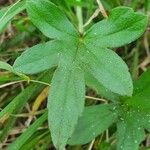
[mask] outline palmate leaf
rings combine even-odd
[[[17,59],[14,65],[14,69],[28,74],[37,73],[46,69],[48,69],[54,66],[54,64],[58,66],[54,75],[51,88],[49,93],[48,106],[48,114],[49,126],[51,130],[52,139],[57,149],[63,149],[68,140],[73,132],[78,119],[82,112],[84,103],[84,96],[85,90],[84,75],[87,73],[91,74],[93,78],[105,88],[114,93],[131,96],[132,94],[132,81],[126,65],[119,56],[106,47],[116,47],[131,42],[140,36],[144,31],[147,20],[145,16],[140,14],[134,13],[130,8],[122,7],[117,8],[111,11],[109,18],[99,22],[86,32],[82,38],[77,31],[69,21],[62,11],[56,6],[48,0],[27,0],[27,11],[31,20],[38,28],[44,34],[48,37],[60,42],[60,44],[53,45],[54,41],[33,47],[28,50]],[[99,36],[95,36],[95,31],[99,35]],[[107,31],[105,27],[109,27]],[[130,36],[125,36],[130,33]],[[94,41],[94,35],[96,39]],[[99,28],[98,24],[101,25]],[[39,62],[37,61],[39,57]]]

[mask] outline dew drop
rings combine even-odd
[[[115,110],[116,108],[116,106],[115,106],[111,109]]]
[[[138,143],[136,139],[134,142],[134,143]]]
[[[91,53],[88,51],[87,49],[87,53]]]
[[[122,121],[124,121],[124,119],[122,118],[119,119]]]
[[[97,135],[94,133],[96,132],[91,133],[93,134],[93,136]]]

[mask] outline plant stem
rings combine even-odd
[[[83,26],[83,22],[82,9],[80,6],[77,6],[76,11],[77,16],[78,20],[78,28],[80,33],[83,34],[84,30]]]
[[[108,16],[100,0],[96,0],[100,10],[102,14],[105,18],[108,18]]]
[[[95,138],[90,144],[87,150],[92,150],[95,140]]]
[[[51,86],[51,85],[45,82],[40,81],[36,80],[31,80],[28,82],[32,82],[41,84],[49,86]]]
[[[88,26],[92,21],[93,19],[97,17],[100,12],[100,11],[99,7],[98,10],[97,8],[93,14],[89,19],[84,25],[84,27]]]
[[[107,103],[107,100],[99,98],[89,96],[85,96],[86,100],[87,99],[95,100]]]

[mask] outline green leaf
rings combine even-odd
[[[133,12],[134,11],[130,8],[126,7],[118,7],[111,10],[108,18],[101,21],[92,26],[87,32],[85,38],[86,43],[89,43],[95,46],[95,45],[101,47],[111,47],[109,48],[119,47],[126,44],[130,43],[140,37],[144,31],[146,27],[148,20],[146,16],[142,14]]]
[[[46,121],[47,117],[47,112],[45,112],[42,116],[35,121],[22,135],[21,133],[21,137],[20,135],[16,140],[16,141],[9,145],[10,146],[6,149],[9,150],[19,150],[28,139],[32,136],[35,131],[36,133],[37,128],[39,127]]]
[[[89,142],[106,130],[117,118],[117,114],[115,110],[114,111],[115,107],[113,105],[103,104],[105,105],[90,106],[86,107],[82,115],[79,119],[77,126],[71,138],[72,139],[69,139],[68,143],[71,145],[85,144]]]
[[[118,124],[118,150],[119,150],[122,148],[124,150],[137,150],[140,143],[144,138],[144,129],[148,129],[146,130],[150,131],[150,105],[149,101],[150,97],[150,90],[145,89],[143,94],[141,96],[141,93],[134,96],[130,98],[125,101],[127,106],[126,106],[127,108],[122,114],[120,118],[121,121]]]
[[[40,72],[50,68],[57,65],[59,56],[59,51],[61,51],[61,49],[62,45],[61,45],[60,41],[50,41],[45,43],[39,44],[37,45],[27,49],[25,51],[21,56],[17,58],[13,66],[14,68],[14,70],[24,73],[28,74],[32,74]]]
[[[126,65],[122,59],[114,52],[105,48],[99,48],[93,45],[94,46],[89,46],[88,44],[86,45],[82,45],[80,49],[81,57],[81,61],[83,61],[83,64],[86,64],[86,71],[87,71],[101,84],[107,89],[111,91],[112,92],[117,93],[121,95],[127,95],[131,96],[133,91],[132,80],[128,71],[128,69]]]
[[[150,69],[149,69],[143,73],[140,77],[139,79],[134,82],[134,93],[132,97],[127,99],[126,102],[129,105],[133,107],[135,107],[142,110],[146,112],[150,112],[150,85],[149,87],[150,83]]]
[[[125,103],[128,105],[138,109],[142,110],[146,112],[150,112],[150,87],[149,87],[142,92],[138,94],[137,94],[134,96],[128,99],[127,99]]]
[[[68,138],[70,138],[73,132],[79,116],[80,116],[84,107],[84,103],[85,89],[84,85],[85,85],[83,76],[83,72],[78,68],[66,68],[61,66],[57,69],[55,73],[52,81],[52,85],[50,89],[50,94],[48,100],[48,116],[49,126],[51,130],[51,134],[52,138],[54,144],[57,149],[63,149],[67,142]]]
[[[17,71],[15,71],[13,67],[7,63],[0,61],[0,69],[6,70],[19,76],[24,79],[28,81],[30,80],[30,78],[24,74],[21,73]]]
[[[6,70],[10,72],[13,72],[14,71],[12,66],[7,63],[0,61],[0,69]]]
[[[143,114],[141,116],[143,123],[144,130],[145,128],[150,134],[150,112],[146,113],[148,112],[144,113],[146,112],[140,114]]]
[[[110,47],[115,47],[123,45],[132,41],[139,37],[144,31],[147,20],[145,16],[140,14],[134,13],[130,8],[124,7],[120,7],[112,10],[108,18],[95,25],[90,29],[81,37],[73,26],[65,16],[63,12],[59,10],[57,6],[56,6],[48,0],[27,0],[27,11],[31,20],[41,32],[42,31],[47,37],[57,39],[61,43],[54,47],[59,49],[53,53],[55,49],[52,48],[52,53],[48,50],[51,49],[51,44],[46,47],[46,51],[44,54],[35,47],[26,52],[16,61],[18,66],[22,64],[28,65],[28,61],[33,63],[30,67],[20,67],[22,72],[33,73],[48,69],[54,65],[58,65],[52,81],[52,85],[50,89],[48,101],[48,120],[52,138],[54,144],[57,149],[63,149],[74,131],[78,118],[81,114],[84,106],[85,86],[84,77],[87,73],[93,77],[94,83],[92,81],[92,87],[97,82],[104,87],[104,93],[106,88],[109,92],[131,96],[133,91],[132,82],[127,66],[119,56],[107,48]],[[117,116],[117,114],[107,109],[104,109],[107,116],[105,126],[101,123],[104,118],[101,112],[98,116],[96,111],[96,116],[102,118],[100,123],[98,119],[98,124],[96,136],[105,130],[107,126],[108,128]],[[88,141],[92,140],[95,136],[89,135],[86,140]],[[59,53],[59,60],[54,61],[55,55],[58,56]],[[47,58],[41,59],[43,55]],[[43,66],[42,64],[44,60],[45,64]],[[94,115],[91,115],[95,121]],[[92,124],[89,120],[90,119],[86,119]],[[61,50],[59,52],[60,46]],[[88,129],[88,124],[86,124]]]
[[[144,130],[142,124],[142,119],[140,115],[138,115],[139,113],[135,110],[129,110],[131,111],[124,112],[123,116],[119,119],[121,119],[119,123],[118,121],[117,128],[117,150],[138,150],[139,145],[144,138]]]
[[[85,73],[85,78],[87,86],[88,86],[93,89],[98,93],[96,94],[99,94],[103,97],[107,99],[112,101],[116,101],[119,100],[119,96],[117,94],[113,93],[109,90],[104,87],[99,81],[98,83],[98,79],[97,81],[90,73]]]
[[[9,21],[17,14],[23,10],[25,9],[26,5],[25,3],[27,2],[24,0],[20,2],[21,1],[19,1],[15,3],[9,7],[5,9],[1,10],[0,11],[0,34],[6,26]]]
[[[143,92],[145,89],[149,88],[150,82],[150,68],[142,74],[139,78],[139,79],[134,82],[134,88],[135,86],[134,91],[133,95],[134,94],[135,95],[139,93],[139,92]]]
[[[121,113],[119,114],[121,115],[119,123],[117,124],[118,128],[118,150],[122,149],[123,150],[137,150],[140,143],[144,138],[144,129],[148,129],[146,130],[150,131],[150,100],[149,102],[150,96],[150,89],[149,85],[150,81],[149,76],[150,78],[150,70],[148,69],[147,71],[143,73],[137,81],[135,81],[134,86],[135,86],[134,90],[134,94],[131,98],[127,98],[125,99],[126,109]]]
[[[31,19],[31,20],[43,33],[45,35],[50,38],[54,38],[64,40],[77,37],[77,32],[73,26],[69,21],[62,11],[55,5],[48,0],[27,0],[27,8],[28,14]]]

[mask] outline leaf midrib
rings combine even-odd
[[[65,92],[64,99],[63,97],[63,102],[64,106],[66,106],[67,102],[68,98],[67,100],[68,94],[68,92]],[[69,75],[67,71],[67,77],[68,75],[67,82],[69,84],[71,84],[71,79],[73,79],[69,77],[71,76],[72,78],[71,74],[73,73],[69,73]],[[61,113],[63,114],[61,118],[61,121],[59,122],[62,122],[60,126],[62,127],[60,129],[62,129],[63,125],[63,123],[65,119],[64,114],[66,113]],[[60,137],[61,139],[61,130],[59,130],[59,134],[58,132],[59,136],[58,142],[59,141],[60,142],[61,141]],[[62,107],[63,108],[62,112],[65,112],[65,108],[67,107]],[[69,88],[68,90],[69,86],[67,86],[67,90],[66,91],[69,91]],[[58,143],[58,145],[61,145],[61,143]],[[72,72],[72,70],[68,71],[71,72]]]

